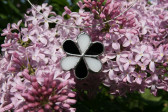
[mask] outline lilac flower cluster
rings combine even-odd
[[[0,100],[0,112],[8,110],[13,110],[17,112],[24,112],[28,111],[35,112],[47,112],[51,111],[68,112],[74,112],[76,108],[73,108],[69,105],[75,104],[76,100],[73,98],[77,95],[72,90],[75,84],[74,79],[70,74],[70,72],[65,72],[61,70],[60,63],[61,58],[65,55],[61,47],[62,41],[67,37],[72,37],[77,36],[76,32],[80,32],[75,29],[70,29],[71,33],[66,32],[63,27],[61,31],[60,25],[53,28],[49,28],[50,21],[45,20],[43,16],[37,13],[34,9],[30,9],[25,16],[25,26],[21,28],[20,25],[22,21],[20,21],[16,24],[8,24],[7,28],[3,30],[2,36],[5,36],[4,44],[1,45],[3,55],[0,61]],[[43,13],[45,17],[52,15],[50,19],[54,21],[58,21],[67,24],[73,24],[72,20],[64,20],[62,16],[57,16],[52,10],[52,6],[47,6],[47,4],[43,4],[42,6],[37,6],[37,9]]]
[[[168,61],[168,0],[161,0],[157,2],[148,2],[145,0],[139,1],[129,10],[111,22],[103,24],[103,22],[110,20],[120,14],[133,3],[120,0],[84,0],[84,2],[78,2],[79,12],[73,12],[67,7],[65,7],[65,11],[61,16],[52,11],[52,6],[47,6],[47,4],[43,4],[40,6],[35,6],[43,15],[39,14],[34,8],[28,10],[25,16],[24,27],[20,27],[21,21],[16,24],[8,24],[6,29],[3,30],[2,36],[5,36],[4,44],[1,45],[3,54],[0,60],[0,112],[3,112],[7,110],[13,110],[16,112],[24,112],[28,111],[33,112],[48,112],[52,111],[65,112],[75,112],[75,108],[70,106],[76,103],[75,96],[82,97],[83,91],[88,91],[90,97],[95,95],[99,90],[100,83],[110,88],[110,93],[116,95],[124,95],[128,92],[137,91],[143,93],[146,88],[150,89],[152,94],[156,95],[158,89],[162,89],[168,91],[167,63]],[[105,53],[100,57],[103,64],[103,68],[102,73],[90,75],[85,80],[76,80],[72,72],[66,72],[61,69],[60,61],[65,55],[61,46],[63,41],[67,39],[75,40],[81,29],[73,27],[62,26],[61,24],[72,26],[86,26],[82,31],[87,33],[92,37],[92,41],[101,41],[105,47]],[[53,22],[57,22],[54,27],[50,27]],[[65,15],[70,15],[69,19],[64,18]],[[75,87],[76,92],[72,91]],[[91,11],[85,11],[86,8]]]

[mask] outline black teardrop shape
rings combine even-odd
[[[80,53],[75,43],[71,40],[66,40],[63,44],[63,48],[65,52],[72,54],[80,54]]]
[[[81,59],[77,65],[75,69],[75,74],[77,78],[81,79],[85,78],[88,74],[88,70],[85,63],[83,58],[81,58]]]
[[[94,43],[93,43],[88,50],[85,55],[98,55],[102,53],[104,48],[102,44],[98,42]]]

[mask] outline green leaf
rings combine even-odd
[[[160,101],[162,97],[160,96],[161,97],[157,97],[151,94],[149,89],[147,89],[146,88],[145,93],[141,94],[142,98],[144,98],[146,100],[156,102]]]

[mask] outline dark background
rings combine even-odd
[[[137,92],[127,94],[127,97],[115,97],[109,94],[108,89],[102,86],[100,86],[104,88],[102,90],[95,98],[91,99],[86,98],[83,100],[77,99],[77,104],[74,105],[75,108],[77,108],[77,112],[168,112],[168,93],[164,91],[159,91],[157,97],[151,95],[149,90],[146,90],[144,94],[141,94]],[[6,27],[8,23],[17,23],[21,18],[24,22],[24,14],[29,7],[30,9],[30,4],[24,0],[0,0],[0,33],[2,33],[2,30]],[[41,4],[44,2],[46,2],[53,6],[53,10],[58,14],[62,14],[64,10],[64,6],[68,6],[72,11],[78,11],[79,8],[76,4],[78,0],[68,0],[70,1],[64,0],[31,0],[33,4]],[[4,39],[4,37],[0,37],[0,44],[2,44]]]

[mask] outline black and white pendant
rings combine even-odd
[[[85,33],[81,33],[77,38],[77,42],[75,42],[69,39],[65,41],[64,42],[62,46],[67,55],[67,57],[64,57],[61,62],[61,65],[62,69],[67,71],[73,69],[74,69],[75,76],[79,79],[81,79],[86,78],[89,72],[89,71],[96,72],[96,73],[101,71],[102,67],[102,65],[99,59],[98,58],[99,55],[103,53],[104,49],[104,47],[102,43],[95,41],[97,42],[91,42],[91,40],[89,36]]]

